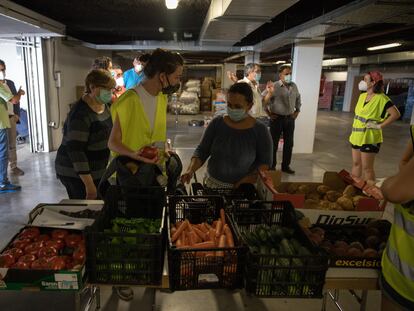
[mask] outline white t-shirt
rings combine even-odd
[[[257,83],[256,85],[251,82],[247,77],[244,77],[244,78],[238,81],[238,83],[240,82],[244,82],[250,85],[251,88],[253,93],[253,106],[250,111],[250,114],[254,117],[259,117],[267,115],[263,112],[262,97],[261,95]]]
[[[148,93],[142,85],[141,83],[134,88],[139,96],[145,112],[150,124],[151,129],[153,129],[154,125],[155,117],[157,106],[157,96],[154,96]]]

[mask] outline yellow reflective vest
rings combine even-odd
[[[383,141],[382,129],[370,129],[365,126],[368,121],[373,121],[380,123],[384,121],[388,116],[387,113],[384,118],[380,118],[386,105],[390,100],[385,94],[375,94],[368,103],[364,105],[368,93],[362,93],[359,97],[355,110],[355,115],[351,134],[349,140],[352,145],[361,146],[365,144],[376,144],[384,142]]]
[[[145,112],[140,98],[136,92],[132,89],[125,92],[111,107],[112,120],[115,121],[115,117],[118,116],[122,134],[122,143],[129,148],[137,151],[143,147],[157,142],[157,147],[165,147],[160,143],[165,143],[166,139],[167,123],[167,96],[161,93],[157,94],[157,105],[153,129],[151,129],[150,123]]]
[[[395,205],[394,214],[394,220],[387,245],[382,257],[382,273],[387,283],[398,293],[407,300],[414,302],[414,219],[414,215],[409,212],[409,209],[399,205]]]

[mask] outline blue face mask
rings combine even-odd
[[[286,83],[290,84],[292,82],[292,78],[290,74],[288,75],[286,75],[284,80],[285,80]]]
[[[109,90],[101,88],[100,90],[100,94],[96,97],[98,101],[99,101],[104,104],[107,104],[111,102],[112,98],[112,94],[111,90]]]
[[[256,81],[259,82],[261,78],[261,73],[256,73],[255,78]]]
[[[232,121],[237,122],[244,120],[247,116],[247,114],[245,110],[243,109],[233,109],[229,107],[227,107],[227,113],[229,117]]]

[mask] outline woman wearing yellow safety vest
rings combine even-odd
[[[117,155],[123,155],[142,162],[154,164],[164,164],[164,153],[166,145],[167,116],[167,95],[172,94],[178,91],[183,70],[183,59],[179,54],[161,49],[157,49],[152,54],[144,69],[145,80],[133,88],[128,90],[111,106],[111,110],[113,121],[113,126],[108,143],[109,148]],[[160,150],[158,154],[155,158],[151,159],[141,156],[143,148],[150,145],[156,145]],[[129,287],[114,287],[119,297],[124,300],[129,300],[133,299],[133,290]]]
[[[136,160],[148,163],[156,163],[160,161],[159,157],[148,159],[141,156],[142,148],[149,145],[155,145],[164,150],[166,139],[166,131],[167,95],[178,91],[183,70],[183,59],[179,54],[161,49],[157,49],[152,54],[147,64],[144,69],[146,79],[135,87],[125,92],[111,108],[114,125],[108,143],[110,149],[118,155],[124,155]]]
[[[365,74],[364,78],[359,84],[359,90],[364,92],[359,97],[355,110],[355,115],[351,134],[349,140],[352,146],[352,176],[358,178],[362,178],[370,184],[375,184],[375,178],[374,165],[375,155],[379,152],[380,146],[383,141],[382,129],[397,120],[400,116],[398,109],[383,92],[383,78],[381,73],[377,71],[373,71]]]
[[[387,179],[382,186],[382,190],[385,198],[390,201],[396,203],[394,211],[394,219],[386,249],[384,251],[382,259],[382,273],[381,284],[383,292],[382,311],[405,310],[414,310],[414,202],[414,126],[411,126],[411,140],[408,145],[400,165],[400,171],[397,175]]]

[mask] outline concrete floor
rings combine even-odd
[[[130,310],[134,309],[147,310],[151,309],[172,311],[179,310],[277,310],[281,311],[303,309],[310,311],[321,309],[321,300],[277,299],[260,299],[249,297],[238,291],[215,290],[176,292],[174,294],[157,291],[155,297],[147,290],[136,288],[135,299],[129,303],[120,301],[113,295],[110,287],[104,287],[102,291],[102,310]],[[27,146],[19,146],[18,157],[20,166],[26,173],[23,177],[12,178],[13,182],[19,183],[22,187],[22,192],[4,194],[0,194],[0,237],[0,249],[4,247],[10,239],[27,221],[28,212],[39,203],[57,202],[66,197],[65,188],[55,179],[54,164],[55,153],[30,154]],[[293,156],[292,167],[298,172],[292,176],[282,176],[285,181],[321,181],[324,172],[328,170],[337,171],[344,168],[349,170],[351,166],[351,150],[347,139],[352,121],[352,114],[348,113],[320,111],[318,115],[314,150],[313,154],[297,154]],[[398,121],[384,131],[384,143],[376,161],[377,177],[386,177],[396,172],[399,161],[409,137],[408,125]],[[203,134],[203,128],[188,127],[188,119],[203,119],[202,115],[196,116],[179,116],[177,124],[174,116],[169,116],[168,123],[169,135],[186,168],[194,148]],[[7,306],[7,310],[28,310],[27,304],[31,305],[30,310],[44,310],[45,296],[27,295],[20,293],[0,292],[0,305]],[[341,300],[346,310],[358,310],[355,300],[344,290],[341,294]],[[368,310],[379,310],[380,297],[379,292],[370,292],[368,299]],[[62,296],[60,303],[49,310],[73,310],[73,305],[62,302],[71,300],[70,295]],[[328,302],[328,310],[336,310],[335,304]],[[201,180],[205,168],[197,174]],[[154,298],[155,305],[151,304]]]

